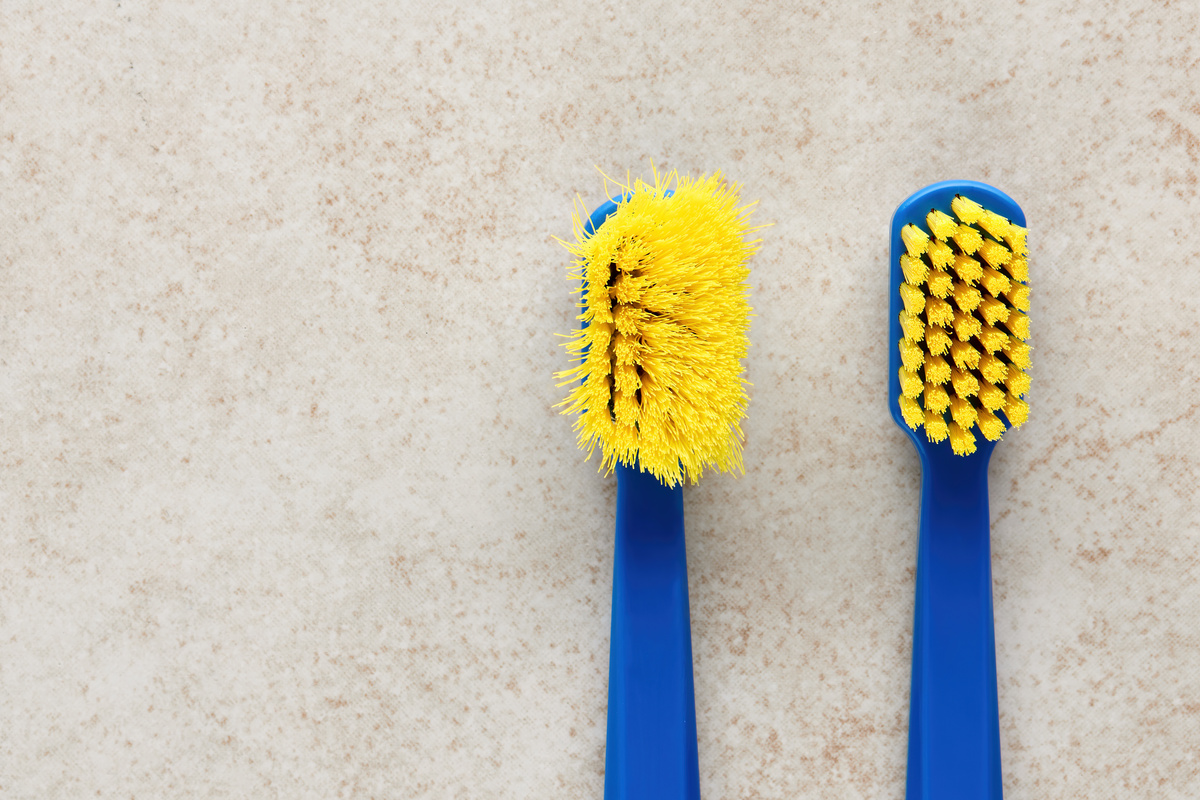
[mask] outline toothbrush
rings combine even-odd
[[[1029,297],[1024,214],[1012,199],[985,183],[948,181],[927,186],[904,201],[894,214],[891,231],[891,342],[889,402],[893,418],[915,443],[922,465],[907,776],[907,800],[1001,800],[1002,790],[990,558],[987,468],[995,444],[1008,426],[1017,427],[1027,419],[1029,407],[1022,397],[1029,389]],[[983,439],[977,442],[971,429],[977,428]]]
[[[749,315],[746,263],[758,241],[747,241],[749,206],[739,206],[738,187],[727,185],[719,174],[694,180],[655,173],[653,185],[639,181],[593,211],[584,223],[576,213],[573,277],[581,281],[581,327],[566,345],[576,365],[559,376],[571,388],[563,413],[575,413],[580,446],[590,454],[600,447],[602,470],[616,473],[617,492],[604,797],[608,800],[698,800],[700,792],[683,514],[683,482],[695,482],[705,468],[742,472],[740,421],[747,405],[741,362],[746,353]]]

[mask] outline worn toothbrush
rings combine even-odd
[[[590,454],[600,448],[602,471],[616,473],[617,492],[604,797],[608,800],[698,800],[700,793],[683,514],[683,483],[696,481],[704,470],[743,471],[740,423],[748,402],[742,371],[750,315],[747,261],[759,243],[751,239],[750,206],[740,205],[738,187],[726,183],[719,173],[694,180],[655,173],[653,185],[638,180],[586,217],[575,215],[572,277],[581,282],[580,328],[566,345],[575,365],[558,377],[571,388],[563,412],[575,414],[579,445]]]
[[[904,201],[894,214],[891,231],[891,347],[889,404],[894,419],[916,444],[922,467],[906,794],[909,800],[1001,800],[1002,789],[990,556],[987,468],[995,445],[1007,428],[1021,426],[1030,409],[1023,397],[1030,388],[1029,297],[1025,218],[1015,201],[994,188],[979,182],[947,181],[927,186]]]

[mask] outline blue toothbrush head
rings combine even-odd
[[[1024,214],[1014,200],[998,190],[981,182],[957,180],[934,183],[909,196],[896,210],[891,225],[889,363],[889,408],[897,424],[908,434],[923,456],[988,458],[1005,429],[1024,423],[1029,407],[1022,398],[1029,390],[1029,297]]]

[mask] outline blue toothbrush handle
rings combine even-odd
[[[605,800],[698,800],[700,796],[683,512],[683,487],[667,488],[649,473],[617,465],[616,537],[607,729]]]
[[[920,531],[917,569],[907,783],[907,800],[1002,800],[1002,791],[990,555],[987,474],[990,446],[974,456],[963,458],[931,448],[924,450]]]

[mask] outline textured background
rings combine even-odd
[[[567,363],[557,335],[575,324],[563,248],[573,200],[602,201],[599,173],[724,170],[774,223],[755,262],[746,476],[711,476],[686,494],[702,782],[706,798],[902,797],[919,467],[914,450],[886,413],[886,248],[890,213],[907,194],[949,176],[988,180],[1017,199],[1030,218],[1035,360],[1031,421],[998,448],[990,470],[1004,779],[1009,799],[1200,796],[1200,402],[1200,25],[1194,2],[1085,2],[729,3],[690,10],[655,0],[581,7],[500,0],[484,3],[146,3],[121,3],[4,3],[0,32],[0,796],[7,798],[597,798],[602,784],[614,486],[577,452],[552,374]]]

